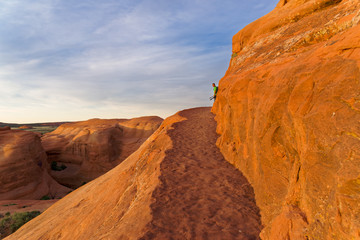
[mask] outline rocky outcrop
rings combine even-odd
[[[32,126],[24,125],[22,126],[20,126],[19,129],[33,129],[33,127]]]
[[[226,159],[242,171],[254,188],[257,203],[261,211],[262,221],[265,227],[261,235],[262,239],[360,239],[360,205],[360,131],[359,127],[360,115],[360,70],[360,2],[353,0],[332,1],[328,0],[282,0],[274,11],[246,27],[233,37],[233,54],[228,71],[220,82],[218,96],[213,108],[218,124],[217,132],[221,135],[217,143]]]
[[[259,211],[255,205],[254,194],[249,184],[239,171],[224,160],[215,143],[218,136],[215,131],[216,125],[209,108],[198,108],[180,112],[165,120],[158,130],[133,154],[112,170],[61,199],[38,217],[28,223],[6,239],[26,240],[39,239],[84,239],[88,240],[111,239],[259,239],[259,233],[261,229]]]
[[[62,124],[53,132],[46,134],[42,137],[42,142],[48,156],[48,163],[56,162],[58,166],[64,166],[62,171],[51,171],[51,175],[60,183],[70,187],[75,188],[98,177],[116,166],[125,159],[139,147],[159,126],[164,119],[157,117],[142,117],[129,120],[119,119],[103,120],[105,119],[96,119],[80,122]]]
[[[39,136],[35,133],[17,130],[0,131],[0,200],[27,199],[39,199],[46,195],[53,198],[61,197],[67,194],[70,189],[64,187],[59,184],[52,178],[48,175],[49,165],[47,164],[46,155],[41,143]]]
[[[0,131],[6,131],[11,130],[11,127],[7,126],[3,126],[5,127],[0,127]]]

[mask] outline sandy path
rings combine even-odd
[[[261,227],[259,210],[255,203],[253,190],[243,175],[229,163],[225,161],[215,143],[218,136],[215,131],[216,123],[214,117],[209,108],[197,108],[183,111],[179,115],[189,119],[175,124],[174,129],[168,132],[173,142],[173,148],[166,152],[166,156],[161,165],[160,184],[153,193],[154,202],[151,206],[153,219],[148,226],[149,230],[141,239],[259,239]]]

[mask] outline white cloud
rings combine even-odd
[[[0,122],[57,121],[83,119],[95,117],[109,118],[116,117],[133,117],[143,115],[159,115],[164,117],[183,108],[210,105],[211,83],[216,82],[224,75],[231,53],[231,37],[256,14],[263,15],[269,9],[261,8],[252,13],[254,3],[248,2],[209,0],[183,1],[147,0],[138,1],[128,0],[117,1],[113,0],[101,1],[89,0],[83,1],[35,0],[2,0],[0,4],[0,36],[0,50],[2,54],[0,58]],[[264,4],[266,0],[261,0],[256,6]]]

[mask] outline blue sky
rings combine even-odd
[[[84,120],[92,118],[129,118],[150,115],[166,117],[186,108],[212,105],[208,98],[212,95],[211,82],[218,82],[227,69],[231,55],[231,40],[233,35],[249,23],[271,11],[278,4],[276,0],[121,0],[0,0],[0,122],[15,122],[19,123]]]

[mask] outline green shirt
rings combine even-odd
[[[214,95],[216,95],[218,90],[218,87],[216,86],[212,88],[214,89]]]

